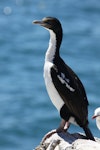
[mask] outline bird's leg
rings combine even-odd
[[[41,144],[48,138],[54,134],[55,133],[66,132],[68,129],[70,125],[70,123],[65,121],[66,120],[62,119],[59,127],[58,128],[51,131],[46,134],[43,138]]]
[[[56,131],[59,133],[62,132],[66,132],[68,129],[70,125],[70,124],[67,120],[67,122],[63,119],[62,118],[60,125]]]
[[[67,131],[70,126],[70,122],[67,121],[64,127],[64,130]]]

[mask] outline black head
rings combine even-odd
[[[35,21],[32,23],[37,24],[38,24],[48,29],[52,30],[57,34],[59,34],[59,31],[62,35],[62,29],[60,21],[56,18],[52,17],[46,17],[44,18],[40,21]]]

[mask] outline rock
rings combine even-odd
[[[63,132],[59,133],[55,133],[50,136],[50,137],[45,140],[42,140],[42,141],[39,146],[34,149],[37,150],[100,150],[100,140],[99,138],[95,138],[96,142],[91,140],[86,139],[86,137],[81,133],[77,133],[71,134],[67,132]]]

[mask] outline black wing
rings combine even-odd
[[[51,69],[51,74],[52,80],[59,94],[62,98],[70,112],[76,116],[78,118],[82,120],[80,121],[84,121],[83,122],[87,120],[88,111],[87,104],[88,106],[88,102],[85,90],[81,82],[76,74],[61,60],[60,61],[58,66],[54,65]]]

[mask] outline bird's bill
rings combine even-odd
[[[92,119],[98,118],[97,117],[99,116],[100,116],[100,115],[94,115],[93,114]]]
[[[43,24],[43,22],[38,20],[35,20],[31,23],[35,24],[39,24],[39,25]]]
[[[92,119],[94,119],[98,116],[94,115],[93,114]]]
[[[36,20],[31,23],[36,24],[43,26],[44,27],[46,27],[47,26],[47,22],[46,24],[43,20]]]
[[[43,20],[36,20],[32,22],[33,24],[40,25],[46,28],[50,28],[50,24],[49,24]]]

